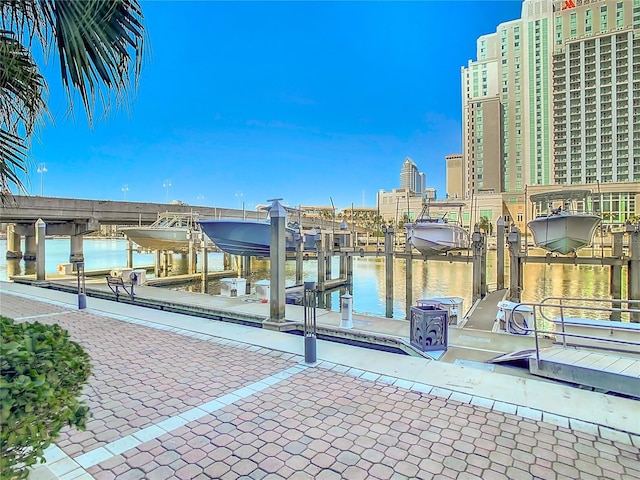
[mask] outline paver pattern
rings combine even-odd
[[[412,478],[425,479],[640,479],[640,454],[638,447],[558,426],[391,385],[382,378],[363,379],[319,365],[301,371],[261,391],[92,466],[86,470],[96,479],[370,479]],[[108,318],[97,313],[70,309],[68,314],[37,318],[44,322],[58,322],[91,353],[94,367],[91,385],[86,394],[94,415],[86,432],[67,431],[57,443],[71,458],[187,409],[284,370],[302,359],[281,352],[226,344]],[[3,294],[0,304],[0,314],[17,317],[59,312],[60,307]]]

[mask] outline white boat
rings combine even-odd
[[[449,220],[446,214],[439,217],[433,217],[429,216],[429,203],[425,203],[419,218],[413,222],[405,224],[408,232],[407,239],[413,246],[425,256],[434,255],[447,252],[453,250],[465,249],[469,247],[470,238],[468,232],[456,221]],[[464,205],[463,203],[453,203],[449,202],[437,204],[440,207],[447,207],[445,208],[457,207],[461,209]]]
[[[535,245],[550,252],[564,255],[574,253],[579,249],[590,244],[596,229],[601,221],[601,217],[586,211],[591,194],[590,190],[573,190],[569,191],[556,191],[531,195],[530,200],[543,211],[527,224],[533,235]],[[578,211],[579,203],[582,211]]]
[[[214,244],[222,251],[235,255],[261,257],[269,257],[270,253],[271,226],[269,221],[229,220],[221,219],[217,220],[198,220],[201,229]],[[286,226],[285,233],[285,245],[286,251],[295,251],[299,237],[298,230]]]
[[[179,213],[163,212],[158,214],[157,220],[152,224],[147,226],[127,227],[118,229],[129,239],[141,247],[148,250],[183,250],[188,248],[190,239],[199,234],[195,218],[198,214],[188,213]]]

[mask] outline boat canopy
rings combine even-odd
[[[535,203],[538,202],[550,201],[559,200],[582,200],[590,196],[593,193],[589,190],[583,189],[581,190],[564,190],[547,192],[543,193],[533,194],[529,197],[531,202]]]

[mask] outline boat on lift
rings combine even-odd
[[[198,220],[199,227],[217,247],[224,252],[235,255],[261,257],[270,257],[271,226],[269,221],[228,219],[211,219],[209,220]],[[285,230],[285,248],[287,252],[295,252],[300,237],[297,229],[287,226]]]
[[[196,222],[197,214],[192,212],[190,213],[160,212],[157,219],[149,226],[125,227],[119,229],[127,238],[146,250],[184,250],[188,248],[189,242],[195,235],[199,235],[199,230]]]
[[[565,255],[577,252],[581,248],[590,244],[596,229],[603,219],[587,210],[591,194],[591,190],[568,190],[566,191],[555,191],[531,195],[530,200],[539,212],[535,218],[528,223],[528,228],[532,232],[535,245],[550,252]]]
[[[404,224],[408,232],[407,238],[411,245],[426,256],[441,254],[453,250],[457,250],[469,248],[470,238],[469,233],[462,226],[459,221],[448,218],[449,211],[440,216],[434,217],[429,214],[430,208],[434,207],[451,209],[452,208],[459,208],[459,218],[461,218],[461,211],[465,204],[460,202],[434,202],[426,201],[420,215],[414,222]]]

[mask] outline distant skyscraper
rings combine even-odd
[[[400,189],[407,189],[413,192],[417,192],[419,188],[419,174],[418,169],[415,163],[408,157],[404,161],[400,174]]]
[[[426,175],[422,172],[421,171],[418,175],[418,186],[416,190],[416,193],[421,194],[423,194],[426,188]]]
[[[600,182],[640,182],[640,93],[640,0],[523,0],[522,18],[498,25],[496,33],[482,36],[477,40],[477,58],[462,69],[463,123],[463,172],[465,193],[486,191],[505,192],[522,192],[526,185],[585,184]]]
[[[445,157],[446,163],[446,194],[450,199],[459,198],[464,198],[463,179],[463,154],[452,154]]]

